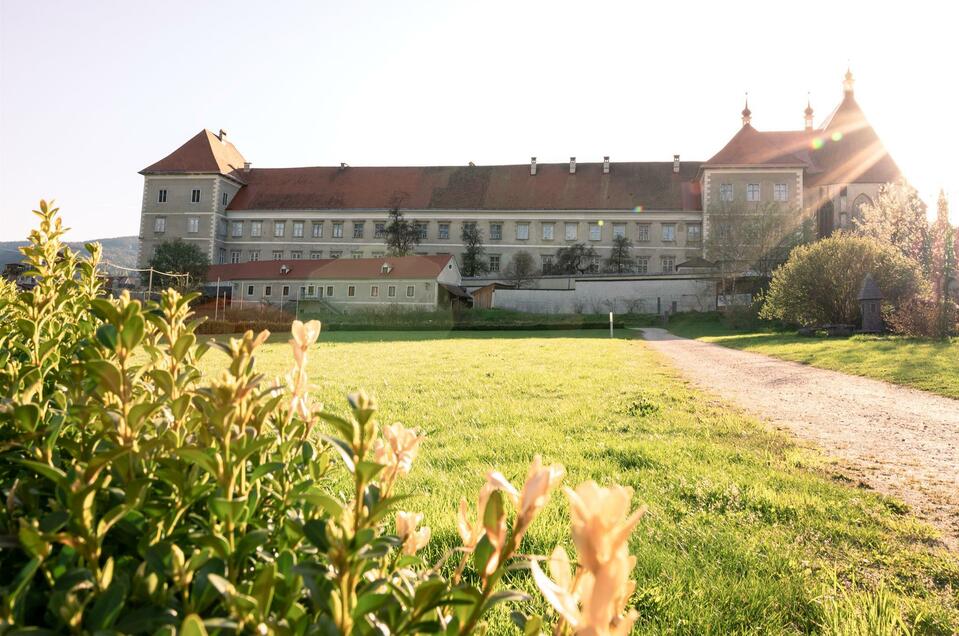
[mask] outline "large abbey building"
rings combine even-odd
[[[860,206],[874,198],[880,186],[901,175],[854,98],[852,73],[846,73],[841,102],[819,127],[814,126],[812,108],[807,104],[801,130],[759,131],[752,126],[748,103],[742,113],[742,128],[708,161],[688,161],[674,155],[672,161],[580,163],[540,164],[481,166],[260,168],[246,159],[221,130],[217,135],[205,129],[168,156],[142,170],[144,181],[140,234],[140,265],[148,263],[157,244],[176,237],[195,243],[208,252],[212,263],[242,263],[250,261],[380,257],[386,252],[383,236],[389,210],[397,208],[418,224],[421,239],[418,254],[461,256],[463,224],[475,223],[483,232],[487,257],[494,273],[504,267],[515,253],[524,249],[547,267],[561,247],[581,242],[593,246],[601,259],[609,256],[614,237],[625,236],[632,240],[637,275],[671,275],[680,264],[704,255],[704,236],[710,232],[710,213],[721,206],[756,207],[771,204],[788,206],[813,218],[820,237],[849,224]]]

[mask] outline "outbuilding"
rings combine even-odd
[[[259,261],[211,266],[207,274],[207,283],[231,290],[233,304],[246,302],[279,305],[294,302],[321,301],[341,310],[396,308],[429,311],[447,307],[462,300],[461,275],[455,260],[451,255],[411,256],[373,258]]]

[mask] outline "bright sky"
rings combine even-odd
[[[498,2],[208,1],[166,0],[162,2],[0,0],[0,240],[23,239],[34,221],[30,212],[41,197],[56,198],[76,239],[137,234],[142,193],[141,169],[169,153],[203,128],[223,129],[254,166],[369,165],[489,164],[567,161],[572,154],[580,161],[631,161],[709,158],[739,129],[744,90],[749,92],[754,126],[761,130],[800,128],[808,90],[819,123],[839,101],[847,60],[856,74],[856,98],[901,168],[932,205],[941,186],[951,195],[954,221],[959,222],[959,128],[956,124],[959,77],[949,66],[957,60],[955,9],[947,2],[703,2]]]

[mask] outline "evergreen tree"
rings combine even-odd
[[[464,247],[464,251],[462,259],[462,276],[471,277],[480,275],[489,272],[489,263],[484,259],[485,250],[483,243],[483,236],[482,231],[477,227],[475,223],[465,223],[462,230],[461,237]]]
[[[606,262],[606,271],[613,273],[627,273],[632,271],[634,266],[634,260],[631,255],[632,243],[626,236],[616,236],[613,240],[613,245],[610,257]]]
[[[594,248],[583,243],[577,243],[566,247],[560,248],[557,252],[555,261],[549,273],[570,275],[583,274],[591,270],[593,264],[598,257]]]
[[[414,223],[405,219],[398,207],[394,207],[389,212],[389,222],[385,229],[385,241],[388,253],[392,256],[406,256],[412,254],[420,241],[419,233]]]
[[[206,273],[210,264],[208,255],[195,244],[187,242],[180,238],[163,242],[157,246],[154,254],[148,265],[158,271],[162,272],[182,274],[189,274],[189,281],[185,278],[177,278],[174,284],[179,287],[188,286],[197,286],[205,280]]]

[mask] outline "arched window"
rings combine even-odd
[[[853,205],[853,218],[862,218],[862,210],[863,206],[868,205],[872,205],[872,201],[868,195],[864,194],[860,194],[855,198]]]

